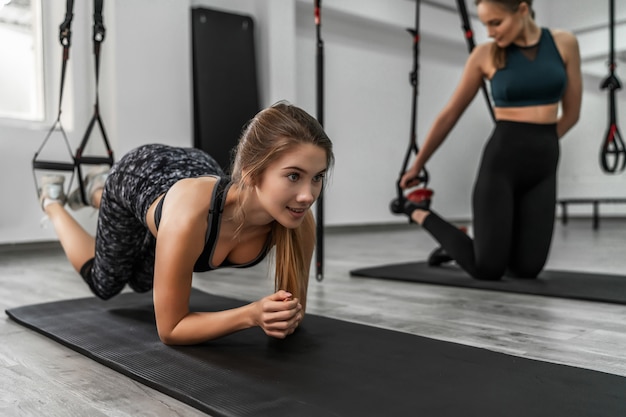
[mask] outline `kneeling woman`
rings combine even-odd
[[[64,207],[63,177],[47,177],[42,180],[41,204],[52,223],[69,260],[97,296],[104,299],[115,296],[128,284],[134,291],[145,292],[153,289],[154,306],[159,337],[165,344],[194,344],[258,325],[269,336],[283,338],[294,332],[304,317],[309,272],[315,239],[314,219],[310,208],[322,191],[325,174],[334,161],[331,142],[317,121],[300,108],[281,102],[260,112],[250,122],[239,141],[232,169],[232,178],[227,178],[213,158],[198,149],[172,147],[164,145],[146,145],[129,152],[107,172],[101,172],[88,178],[87,191],[92,205],[99,209],[97,232],[95,239],[80,226]],[[189,301],[193,273],[225,267],[249,267],[258,263],[275,248],[275,293],[244,306],[230,310],[214,312],[190,312]]]

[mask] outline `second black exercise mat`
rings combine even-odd
[[[269,339],[258,329],[243,331],[207,344],[189,347],[167,347],[160,342],[156,334],[151,295],[127,293],[106,302],[91,298],[57,302],[9,309],[6,313],[13,319],[113,369],[214,416],[287,416],[291,417],[356,416],[534,416],[626,416],[626,378],[609,374],[511,356],[486,350],[318,316],[309,315],[297,333],[284,340]],[[191,299],[192,310],[224,309],[242,305],[242,301],[219,297],[194,290]]]
[[[564,298],[606,302],[620,304],[626,304],[626,276],[585,272],[546,270],[541,273],[538,279],[519,279],[506,277],[499,281],[486,281],[473,279],[458,267],[451,265],[436,267],[431,267],[425,262],[410,262],[369,267],[350,271],[351,276],[405,281],[507,292],[539,295],[560,298]]]

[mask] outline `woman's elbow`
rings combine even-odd
[[[178,327],[174,327],[170,329],[157,328],[158,337],[162,343],[168,346],[186,346],[193,345],[205,342],[220,336],[202,334],[187,331],[183,328]]]
[[[565,125],[565,129],[566,128],[564,133],[568,131],[574,127],[578,122],[580,117],[579,114],[578,114],[570,116],[566,121]]]
[[[184,345],[189,343],[182,339],[180,333],[175,331],[175,327],[165,326],[157,326],[157,331],[159,338],[163,344],[170,346],[179,345]]]
[[[170,346],[178,345],[181,344],[174,335],[172,331],[169,331],[159,330],[158,333],[159,338],[163,344]]]
[[[579,110],[570,115],[569,120],[570,118],[570,127],[572,127],[577,124],[580,118],[580,108]]]
[[[569,130],[577,124],[580,118],[580,112],[575,112],[573,113],[563,114],[558,123],[557,124],[558,136],[561,137],[565,135]]]

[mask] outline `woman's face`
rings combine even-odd
[[[477,7],[478,16],[481,21],[486,27],[489,35],[499,47],[505,48],[515,41],[519,36],[523,28],[523,16],[528,13],[528,7],[526,3],[520,3],[518,10],[514,12],[502,5],[498,3],[486,0],[480,2]]]
[[[328,167],[326,151],[320,147],[312,144],[301,144],[285,153],[267,167],[261,178],[255,186],[256,195],[260,204],[272,218],[287,228],[297,228],[302,222],[306,213],[319,196],[322,190],[324,176]]]

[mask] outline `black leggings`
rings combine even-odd
[[[476,279],[497,280],[505,275],[523,278],[536,278],[546,263],[551,243],[555,217],[556,187],[556,177],[559,154],[559,143],[555,124],[535,124],[506,121],[498,121],[492,134],[484,149],[481,163],[473,192],[474,240],[433,212],[424,219],[423,227],[430,232],[457,264]]]

